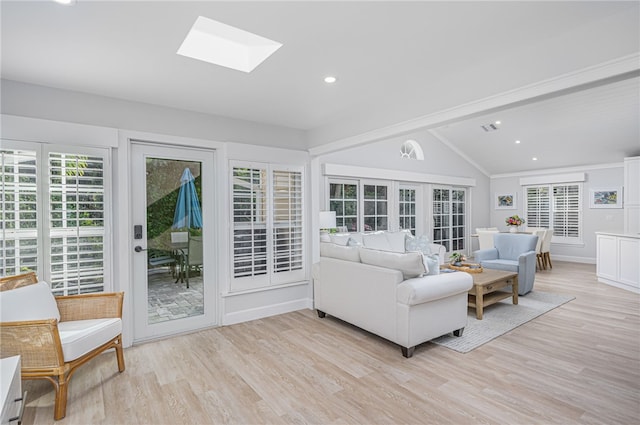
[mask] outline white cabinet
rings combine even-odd
[[[21,421],[24,403],[23,397],[21,391],[21,368],[19,356],[5,358],[0,360],[0,392],[2,407],[0,418],[1,425],[19,425]]]
[[[630,157],[624,159],[624,195],[623,199],[624,209],[624,229],[625,233],[635,235],[640,234],[640,157]]]
[[[597,232],[597,273],[598,281],[635,292],[640,294],[640,236]]]

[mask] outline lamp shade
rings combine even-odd
[[[336,211],[321,211],[319,217],[319,229],[331,229],[336,228]]]

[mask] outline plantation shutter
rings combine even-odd
[[[273,237],[274,253],[273,266],[274,274],[302,269],[303,235],[302,218],[303,214],[302,195],[302,173],[298,172],[277,170],[272,173],[273,179]]]
[[[50,152],[48,156],[49,174],[49,192],[50,284],[55,295],[62,295],[99,292],[104,291],[105,261],[105,181],[104,174],[105,162],[103,157]]]
[[[300,281],[304,279],[304,236],[303,219],[304,214],[303,195],[303,175],[300,167],[275,166],[267,164],[235,162],[232,168],[233,192],[232,212],[233,220],[233,279],[231,285],[232,291],[253,289],[273,285]]]
[[[36,152],[21,150],[1,150],[0,155],[0,169],[1,173],[0,186],[0,276],[15,275],[29,270],[37,272],[38,254],[38,237],[37,222],[38,218],[37,205],[37,177]]]
[[[267,226],[266,213],[267,209],[266,186],[266,170],[259,168],[233,168],[233,274],[234,278],[258,276],[267,274],[267,235],[266,230]]]
[[[535,187],[526,187],[526,222],[529,227],[535,227],[550,228],[550,218],[549,211],[550,209],[549,186],[539,186]]]
[[[554,235],[556,238],[581,239],[580,231],[581,227],[581,195],[580,186],[576,184],[570,185],[557,185],[553,186],[553,223]]]

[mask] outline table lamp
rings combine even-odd
[[[320,211],[319,219],[320,237],[320,242],[330,242],[329,230],[336,228],[336,211]]]

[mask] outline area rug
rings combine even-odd
[[[518,298],[518,305],[513,305],[510,297],[484,309],[483,320],[477,320],[475,316],[475,309],[469,309],[468,322],[461,337],[456,337],[449,335],[440,337],[431,341],[432,342],[462,353],[466,353],[516,328],[521,325],[574,299],[576,297],[537,291],[533,291],[528,294]]]

